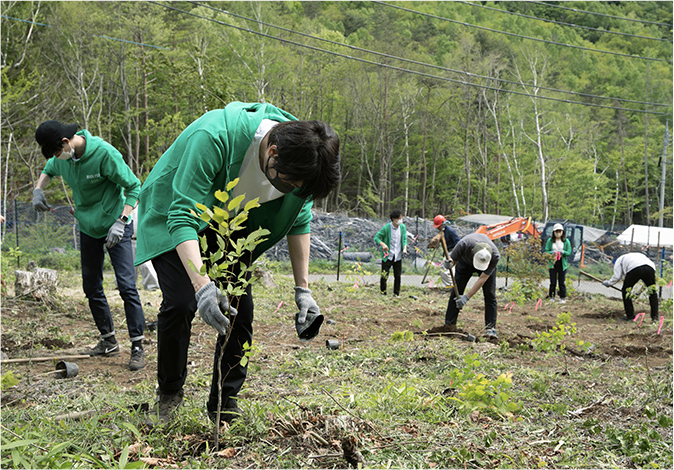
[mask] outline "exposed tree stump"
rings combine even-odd
[[[43,268],[35,268],[32,272],[15,270],[15,297],[30,295],[38,300],[46,300],[54,294],[56,290],[58,280],[57,275],[57,271]]]
[[[268,289],[278,287],[274,280],[270,272],[269,271],[265,271],[258,267],[255,268],[254,274],[256,277],[261,278],[263,285]]]
[[[57,271],[43,268],[34,268],[32,279],[33,296],[39,300],[44,300],[55,293],[58,281]]]
[[[28,294],[32,290],[31,283],[32,277],[32,273],[27,271],[15,270],[15,296],[20,296]]]

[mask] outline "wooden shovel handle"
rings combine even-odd
[[[579,272],[584,275],[594,280],[599,282],[603,282],[602,280],[592,275],[581,270]],[[614,286],[609,286],[616,290],[620,291],[622,290]]]

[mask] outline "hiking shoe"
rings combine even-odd
[[[486,340],[498,340],[498,336],[496,330],[492,328],[490,329],[486,329],[483,336],[484,336]]]
[[[463,333],[463,331],[457,328],[455,324],[446,324],[440,326],[434,327],[426,331],[430,334],[435,333]]]
[[[146,364],[144,360],[144,349],[137,347],[133,347],[131,351],[131,355],[129,363],[129,370],[136,371],[144,368]]]
[[[106,339],[101,339],[95,347],[84,351],[81,353],[90,356],[101,356],[105,357],[120,356],[120,348],[118,342],[111,342]]]
[[[222,408],[220,414],[220,423],[225,422],[229,424],[236,419],[241,418],[243,411],[237,406],[236,402],[232,403],[231,399],[225,408]],[[208,416],[211,422],[215,424],[216,420],[217,411],[208,411]]]
[[[174,394],[166,394],[159,392],[154,407],[149,412],[145,423],[150,427],[166,424],[173,418],[178,408],[182,404],[184,393],[182,390]]]
[[[560,304],[564,304],[566,303],[566,299],[560,299],[559,302]]]

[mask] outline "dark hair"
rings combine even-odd
[[[400,210],[396,209],[395,209],[391,211],[390,215],[390,219],[392,220],[397,219],[401,217],[402,213]]]
[[[273,168],[290,182],[303,181],[303,185],[297,195],[302,198],[323,199],[338,185],[340,177],[340,168],[339,137],[331,127],[323,121],[295,121],[281,122],[270,131],[268,139],[268,146],[276,145],[278,154]]]
[[[566,240],[566,235],[565,231],[562,231],[562,235],[560,239],[561,241],[565,242]],[[553,242],[554,242],[558,239],[555,236],[554,229],[553,232],[551,236]]]

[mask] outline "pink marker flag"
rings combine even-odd
[[[273,313],[274,314],[276,314],[278,311],[282,306],[284,302],[282,300],[278,305],[276,309]]]
[[[672,282],[671,280],[667,287],[672,287],[673,280]]]
[[[429,280],[429,288],[432,288],[434,284],[434,282],[431,278],[431,280]]]
[[[353,286],[354,289],[357,289],[359,286],[357,281]]]
[[[510,304],[511,303],[507,303],[506,305],[505,303],[504,310],[507,310]]]
[[[658,331],[657,332],[658,336],[661,332],[661,331],[663,324],[664,320],[664,316],[661,316],[660,318]]]
[[[535,307],[535,311],[537,311],[540,305],[541,307],[542,303],[542,300],[540,297],[536,303]]]
[[[511,313],[513,308],[515,304],[516,303],[512,302],[510,304],[509,313]]]
[[[636,322],[638,318],[639,320],[640,318],[639,324],[638,326],[640,327],[643,321],[643,320],[645,313],[646,312],[639,312],[635,317],[633,321]]]

